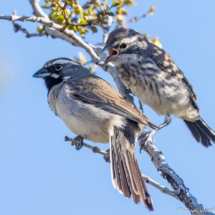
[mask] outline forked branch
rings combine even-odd
[[[180,193],[180,189],[176,191],[171,190],[166,187],[162,185],[161,185],[153,180],[149,177],[142,174],[142,176],[145,182],[150,184],[161,191],[161,192],[169,195],[174,197],[178,199],[177,195]],[[96,153],[100,154],[104,156],[105,161],[110,163],[110,154],[109,149],[106,151],[104,151],[98,148],[99,147],[94,147],[88,144],[84,143],[82,143],[82,147],[83,146],[90,149],[95,153]],[[66,141],[70,141],[72,146],[77,144],[78,146],[79,142],[74,139],[70,138],[66,136],[64,140]]]

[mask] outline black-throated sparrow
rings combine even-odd
[[[171,114],[184,120],[196,140],[201,143],[206,147],[212,146],[211,141],[215,143],[215,133],[203,120],[199,115],[199,109],[196,103],[197,101],[197,97],[194,90],[189,82],[185,77],[183,73],[175,64],[171,57],[162,49],[149,42],[143,35],[131,29],[122,28],[118,28],[113,31],[110,34],[103,50],[109,50],[109,55],[106,60],[106,62],[112,62],[115,66],[120,78],[124,85],[130,89],[133,94],[159,114],[166,116],[165,123],[160,127],[162,127],[170,123],[171,119]]]
[[[136,108],[119,94],[115,88],[102,79],[90,73],[88,69],[68,58],[59,58],[47,62],[40,70],[32,76],[44,79],[48,92],[48,102],[51,108],[64,122],[71,131],[79,136],[79,140],[84,138],[96,142],[105,143],[110,141],[110,149],[111,171],[113,185],[121,192],[128,198],[132,195],[134,202],[139,203],[141,198],[144,204],[149,210],[153,210],[153,204],[141,174],[137,161],[135,153],[135,142],[144,125],[154,128],[157,127]]]

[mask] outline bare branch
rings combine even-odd
[[[141,16],[137,18],[137,17],[132,16],[132,17],[125,25],[125,27],[128,27],[130,23],[131,25],[132,22],[136,22],[143,18],[147,17],[148,15],[148,13],[144,14]]]
[[[158,189],[163,193],[167,194],[174,197],[178,199],[177,195],[179,194],[180,190],[180,188],[178,191],[174,191],[170,190],[166,187],[162,185],[161,185],[153,180],[149,177],[142,174],[142,176],[145,182],[148,183]],[[102,150],[97,147],[94,147],[88,144],[84,143],[82,143],[83,146],[88,148],[92,150],[95,154],[96,153],[100,154],[104,156],[106,162],[110,162],[110,158],[109,160],[110,155],[109,148],[106,152]],[[79,142],[74,139],[70,138],[66,136],[65,139],[65,141],[70,141],[72,146],[77,144],[78,146]]]
[[[111,157],[110,156],[110,152],[109,154],[108,149],[106,152],[102,150],[97,147],[94,147],[88,144],[84,143],[82,143],[82,145],[90,149],[95,153],[101,154],[102,155],[107,158]],[[72,144],[73,146],[74,144],[77,145],[80,143],[76,140],[68,137],[66,135],[64,140],[66,141],[70,141]]]
[[[173,191],[162,185],[161,185],[153,180],[149,177],[142,174],[142,176],[145,182],[148,183],[158,189],[163,193],[167,194],[173,197],[174,197],[179,200],[180,199],[176,196],[180,193],[180,189],[176,191]]]
[[[143,18],[148,17],[146,16],[152,15],[155,10],[156,9],[152,6],[151,6],[149,11],[148,12],[144,14],[139,17],[136,17],[132,16],[132,18],[123,26],[128,27],[129,25],[130,24],[133,22],[136,22]]]
[[[32,5],[33,10],[34,14],[35,15],[39,17],[42,17],[46,19],[47,20],[49,20],[49,18],[47,14],[43,11],[39,4],[40,0],[29,0],[31,5]]]
[[[106,149],[106,152],[95,146],[92,146],[85,143],[82,143],[82,146],[88,147],[87,148],[92,150],[92,152],[100,154],[104,156],[104,160],[109,163],[110,163],[110,152],[109,148],[107,151]],[[70,141],[72,146],[74,145],[78,146],[80,144],[79,141],[76,140],[68,137],[67,136],[63,139],[66,141]]]
[[[31,33],[26,30],[27,29],[21,28],[23,27],[19,25],[14,22],[13,23],[15,33],[16,32],[21,31],[26,34],[26,36],[27,38],[39,36],[46,36],[44,35],[48,36],[47,35],[46,33]]]
[[[155,147],[153,143],[154,141],[152,137],[152,136],[155,131],[154,129],[149,136],[145,140],[144,138],[140,138],[139,143],[141,147],[151,158],[151,159],[157,170],[162,172],[161,176],[169,182],[174,192],[179,192],[177,193],[179,194],[175,193],[174,197],[180,200],[189,210],[192,214],[197,215],[212,215],[213,213],[207,211],[209,211],[203,205],[198,203],[197,199],[190,193],[188,188],[185,185],[183,180],[177,175],[173,169],[171,169],[166,160],[162,152]]]
[[[32,16],[34,17],[20,16],[12,15],[6,16],[0,15],[0,19],[3,19],[11,21],[25,21],[38,22],[42,24],[44,24],[49,27],[53,27],[53,25],[54,25],[56,24],[51,21],[48,21],[45,19],[41,17]],[[55,26],[56,29],[58,30],[62,29],[58,27],[60,26]]]

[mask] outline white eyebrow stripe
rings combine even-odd
[[[50,64],[51,66],[57,64],[65,64],[69,63],[77,65],[79,65],[79,64],[74,62],[74,61],[64,59],[60,59],[58,60],[57,60]]]
[[[138,37],[134,36],[131,37],[122,39],[121,42],[122,43],[127,43],[125,44],[130,43],[131,43],[138,40]]]
[[[120,41],[121,45],[123,43],[128,44],[138,40],[138,38],[136,35],[131,37],[125,38],[124,38]],[[113,43],[113,47],[117,46],[119,43],[119,41],[117,41]]]

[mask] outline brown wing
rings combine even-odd
[[[70,96],[77,99],[81,100],[83,102],[88,103],[105,110],[112,113],[123,116],[128,119],[138,122],[142,123],[150,127],[155,128],[157,127],[132,104],[123,98],[114,87],[102,79],[94,75],[89,75],[89,76],[82,78],[74,80],[69,80],[68,84],[70,91]]]
[[[183,73],[176,65],[173,60],[168,53],[151,43],[150,42],[147,51],[147,53],[154,62],[160,68],[171,76],[173,76],[177,78],[181,81],[184,82],[190,91],[192,100],[195,102],[197,101],[197,97],[195,92],[192,86],[186,78]]]

